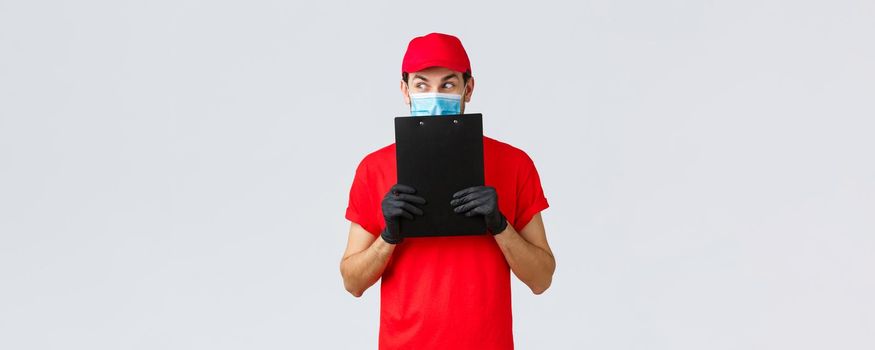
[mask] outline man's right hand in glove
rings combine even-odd
[[[400,184],[395,184],[384,197],[381,204],[383,216],[387,227],[382,231],[381,236],[387,243],[396,244],[402,242],[403,238],[400,233],[399,220],[402,217],[412,220],[415,215],[422,215],[423,211],[414,204],[425,204],[426,200],[419,196],[414,195],[415,189],[409,186]]]

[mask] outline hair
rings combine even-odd
[[[471,74],[470,71],[467,71],[462,73],[463,84],[467,84],[467,81],[471,78]],[[409,84],[409,73],[407,72],[402,72],[402,81]]]

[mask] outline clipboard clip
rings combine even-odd
[[[455,124],[459,124],[459,120],[457,119],[453,119],[453,123]],[[425,124],[424,121],[419,121],[418,125],[423,126]]]

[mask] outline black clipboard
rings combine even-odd
[[[414,220],[400,218],[400,233],[405,237],[480,235],[486,233],[485,221],[482,216],[467,217],[454,212],[450,203],[453,193],[468,187],[485,184],[483,153],[482,114],[463,114],[456,115],[409,117],[395,117],[395,128],[397,183],[411,186],[417,190],[416,195],[424,197],[428,203],[419,206],[425,213],[421,216],[414,215]]]

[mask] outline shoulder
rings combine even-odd
[[[392,143],[369,153],[365,155],[359,163],[356,172],[365,172],[371,169],[378,169],[388,164],[394,164],[395,154],[395,143]]]
[[[369,153],[363,158],[362,162],[378,162],[395,156],[395,143],[387,145]]]
[[[533,161],[525,151],[510,144],[485,136],[484,137],[484,152],[489,153],[493,156],[500,158],[504,161],[520,166],[526,166],[533,165]]]

